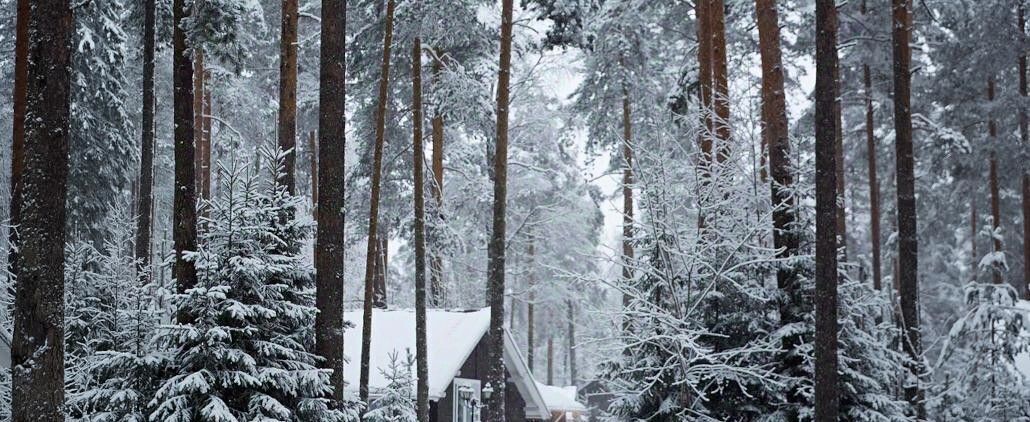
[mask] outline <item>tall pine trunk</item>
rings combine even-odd
[[[423,163],[424,155],[423,146],[422,63],[421,39],[417,36],[413,40],[412,53],[413,161],[414,201],[415,297],[416,307],[416,350],[417,370],[416,403],[417,417],[419,421],[429,421],[428,359],[427,344],[427,303],[425,233],[424,178]]]
[[[877,175],[877,154],[876,141],[874,135],[874,124],[873,97],[870,67],[868,63],[863,63],[863,80],[865,108],[865,131],[868,154],[868,174],[870,209],[870,226],[873,286],[879,292],[882,288],[882,279],[880,209],[880,190]],[[867,12],[865,0],[860,5],[860,11],[864,18]]]
[[[839,414],[838,350],[837,249],[837,226],[836,135],[837,129],[835,108],[836,98],[835,77],[838,65],[836,45],[837,31],[837,14],[834,0],[816,0],[816,78],[815,95],[816,175],[816,251],[815,288],[815,420],[820,422],[837,421]]]
[[[1022,179],[1022,196],[1023,232],[1024,279],[1021,287],[1024,300],[1030,300],[1030,173],[1024,164]],[[1027,57],[1025,53],[1020,55],[1018,64],[1019,78],[1019,92],[1024,102],[1028,94],[1027,71]],[[1021,144],[1024,149],[1030,144],[1030,128],[1028,128],[1028,118],[1025,106],[1020,107],[1019,125]],[[1021,37],[1025,37],[1025,11],[1022,1],[1018,8],[1018,30]]]
[[[29,25],[30,0],[18,0],[17,7],[15,42],[15,55],[13,97],[11,170],[10,179],[10,192],[8,248],[8,268],[13,279],[17,275],[18,247],[18,228],[20,220],[22,177],[24,165],[25,121],[28,75]]]
[[[568,350],[569,369],[570,385],[577,386],[576,347],[575,312],[574,302],[570,299],[566,303],[567,310]]]
[[[835,70],[834,81],[835,102],[833,107],[836,128],[835,139],[835,159],[837,206],[837,215],[836,222],[837,226],[838,246],[843,261],[847,261],[847,245],[846,202],[845,166],[843,140],[842,99],[841,100],[842,84],[840,73],[840,65],[838,60],[838,65]]]
[[[799,255],[800,239],[795,227],[796,203],[791,191],[794,183],[790,159],[790,147],[786,109],[785,90],[776,0],[756,0],[756,7],[759,37],[759,46],[762,64],[762,106],[763,142],[767,147],[769,158],[769,171],[772,177],[770,189],[773,208],[773,241],[779,259],[787,259]],[[783,293],[783,300],[779,305],[781,325],[785,326],[804,321],[805,314],[797,305],[803,302],[804,293],[796,269],[785,265],[777,270],[777,286]],[[804,363],[800,354],[793,352],[805,341],[799,334],[784,338],[783,345],[788,354],[782,359],[783,373],[801,373]],[[797,410],[804,402],[804,394],[798,389],[788,392],[787,399],[793,408],[788,411],[796,415]]]
[[[297,60],[298,0],[282,0],[279,89],[278,143],[280,150],[288,153],[285,157],[285,178],[279,182],[284,184],[291,195],[296,193],[295,169],[296,165],[297,74],[298,69]]]
[[[25,127],[20,196],[16,199],[20,202],[20,255],[14,264],[17,277],[11,362],[12,420],[16,422],[64,422],[64,283],[65,205],[68,176],[72,50],[74,19],[69,0],[33,0],[28,18],[27,81],[25,95]]]
[[[502,10],[500,36],[500,47],[496,107],[496,141],[493,168],[494,190],[492,224],[492,231],[488,249],[488,287],[487,296],[491,314],[488,342],[488,351],[485,386],[492,389],[493,393],[487,400],[484,420],[495,422],[506,422],[506,371],[503,357],[504,331],[505,257],[508,143],[511,59],[513,20],[513,0],[502,0]]]
[[[153,166],[155,134],[155,100],[154,79],[155,67],[154,58],[155,54],[156,0],[144,0],[143,71],[143,96],[141,153],[138,200],[136,206],[137,223],[135,247],[135,257],[141,284],[146,284],[150,279],[151,238],[152,234],[153,180],[154,171]]]
[[[320,63],[318,168],[317,175],[320,192],[317,204],[317,228],[315,246],[316,290],[316,352],[323,359],[321,367],[331,371],[332,398],[338,403],[344,401],[344,339],[343,335],[344,325],[344,213],[344,169],[346,145],[345,129],[346,69],[345,63],[346,45],[346,0],[322,0]]]
[[[1000,227],[1000,190],[998,176],[997,149],[999,144],[997,136],[997,125],[992,114],[988,119],[988,132],[990,143],[991,143],[989,161],[989,177],[990,205],[992,221],[992,231],[997,234]],[[1002,264],[998,261],[994,259],[991,269],[993,283],[998,284],[1002,283]],[[995,82],[993,77],[988,79],[987,90],[987,98],[989,105],[993,105],[995,97]],[[996,254],[1000,254],[1002,250],[1002,243],[1000,238],[992,234],[992,251]]]
[[[527,251],[528,263],[528,272],[527,276],[528,282],[528,294],[526,318],[527,332],[527,360],[528,368],[532,371],[534,367],[535,343],[535,291],[536,281],[535,258],[535,243],[531,234]]]
[[[919,323],[918,286],[918,261],[917,218],[915,198],[915,182],[910,95],[911,61],[910,33],[912,23],[911,14],[912,0],[892,0],[892,28],[895,124],[898,237],[898,279],[901,313],[904,337],[903,348],[913,363],[910,369],[917,378],[922,379],[922,350]],[[926,419],[921,381],[905,387],[905,396],[916,411],[918,419]]]
[[[633,273],[632,262],[635,256],[632,241],[634,234],[634,230],[633,167],[632,126],[632,110],[628,87],[628,82],[623,82],[622,115],[623,139],[622,145],[623,165],[622,185],[623,205],[622,242],[622,278],[628,285],[633,282]],[[630,296],[625,292],[622,299],[624,308],[629,305]],[[628,321],[624,321],[624,326],[628,326]]]
[[[438,224],[443,224],[443,192],[444,170],[443,166],[444,148],[444,118],[440,109],[440,105],[436,104],[431,124],[432,150],[431,160],[434,182],[431,189],[435,206],[434,221]],[[434,307],[438,307],[443,305],[444,298],[442,248],[441,229],[435,226],[431,231],[433,251],[431,255],[430,305]],[[442,65],[441,51],[435,50],[433,56],[432,75],[434,84],[439,84]]]
[[[309,160],[310,165],[309,176],[310,176],[311,204],[313,211],[313,217],[317,219],[318,187],[318,155],[315,131],[309,131],[308,138]]]
[[[370,345],[372,333],[372,311],[374,296],[374,275],[377,256],[378,219],[383,150],[385,142],[385,124],[388,96],[391,47],[392,43],[395,5],[395,0],[388,0],[386,11],[380,81],[378,95],[378,104],[376,112],[375,142],[373,154],[367,248],[366,249],[366,263],[361,356],[360,365],[359,396],[361,401],[367,403],[370,366]]]
[[[725,6],[723,0],[708,0],[710,4],[708,10],[710,14],[711,45],[713,101],[713,108],[716,118],[714,125],[718,146],[716,159],[721,163],[728,159],[729,153],[730,127],[730,111],[728,85],[728,73],[727,50],[725,34]]]
[[[196,195],[197,191],[195,157],[195,143],[194,82],[193,61],[188,53],[189,49],[187,37],[182,27],[189,16],[184,0],[174,0],[173,5],[173,89],[173,112],[175,145],[174,149],[175,161],[175,186],[173,204],[173,240],[175,252],[175,264],[173,274],[176,280],[178,294],[195,286],[197,277],[194,262],[184,259],[184,252],[197,250],[197,220]],[[177,318],[180,323],[188,324],[192,321],[192,316],[180,311]]]

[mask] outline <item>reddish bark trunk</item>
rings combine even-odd
[[[502,6],[496,112],[497,119],[493,169],[494,190],[492,224],[492,231],[488,249],[488,302],[491,309],[490,331],[488,341],[488,361],[485,380],[485,386],[492,389],[493,393],[487,400],[484,420],[502,422],[506,421],[506,381],[503,354],[504,334],[505,256],[508,144],[511,58],[513,21],[513,0],[502,0]]]
[[[432,188],[432,193],[435,206],[435,221],[439,224],[443,224],[443,193],[444,171],[443,165],[444,149],[444,119],[438,105],[433,115],[431,134],[433,147],[431,160],[434,182]],[[431,306],[436,307],[442,306],[444,299],[442,245],[439,228],[430,230],[434,250],[431,254],[431,265],[430,300]],[[441,53],[437,50],[433,56],[433,83],[438,83],[442,66]]]
[[[22,162],[21,189],[17,199],[20,203],[20,255],[15,263],[16,284],[11,359],[12,420],[16,422],[64,422],[64,292],[65,202],[67,193],[72,65],[74,22],[71,5],[68,0],[33,0],[27,19],[27,68],[25,90],[25,121],[32,123],[25,126]]]
[[[872,272],[874,288],[878,291],[882,289],[881,239],[879,185],[877,178],[877,154],[876,141],[874,137],[874,129],[871,75],[869,64],[863,64],[863,76],[865,100],[865,130],[868,155],[868,174],[870,205],[870,217],[871,221],[870,228],[872,255]],[[865,10],[863,6],[863,15]]]
[[[284,184],[291,195],[296,193],[296,130],[297,108],[297,38],[298,16],[298,0],[282,0],[280,55],[278,142],[279,147],[282,151],[287,152],[284,165],[285,174],[280,183]]]
[[[921,339],[919,325],[917,216],[915,198],[915,184],[910,95],[911,61],[910,33],[912,24],[911,13],[912,5],[911,0],[893,0],[892,36],[893,42],[894,105],[895,115],[898,231],[898,278],[901,313],[905,337],[903,348],[913,362],[911,370],[920,380],[923,373]],[[926,420],[921,381],[905,387],[905,396],[915,409],[919,419]]]
[[[990,204],[992,220],[992,228],[994,233],[997,234],[1000,227],[1000,191],[998,178],[997,149],[998,145],[996,120],[990,115],[988,121],[989,138],[991,143],[991,147],[989,161],[989,174]],[[1000,262],[995,262],[992,266],[992,281],[996,284],[1002,283],[1002,267]],[[989,78],[988,83],[988,92],[987,97],[989,104],[993,104],[995,93],[995,84],[993,78]],[[1002,243],[1000,238],[992,235],[993,253],[1000,253],[1002,250]]]
[[[143,97],[141,154],[138,199],[136,206],[137,221],[135,251],[135,257],[141,285],[147,284],[151,278],[150,270],[151,242],[151,226],[153,199],[153,168],[155,129],[154,125],[155,99],[154,80],[155,64],[154,60],[155,52],[156,7],[155,0],[144,0],[144,9],[143,64]]]
[[[345,129],[346,113],[346,68],[345,64],[346,40],[346,0],[322,0],[320,63],[318,172],[317,177],[321,192],[317,205],[317,227],[315,247],[316,287],[316,306],[318,310],[315,323],[316,351],[322,359],[322,368],[332,371],[330,378],[333,399],[337,404],[344,400],[343,310],[344,268],[344,200],[346,133]]]
[[[368,241],[366,251],[366,269],[362,337],[362,346],[360,366],[359,395],[362,402],[367,402],[369,392],[368,387],[370,367],[369,363],[370,355],[370,343],[372,332],[372,308],[374,304],[374,272],[377,246],[378,220],[383,147],[385,143],[385,124],[388,94],[388,86],[390,66],[390,55],[393,33],[393,21],[395,6],[395,0],[389,0],[387,2],[381,70],[376,117],[375,140],[371,181],[370,208],[368,230]]]

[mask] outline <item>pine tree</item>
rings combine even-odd
[[[396,351],[389,354],[390,362],[388,368],[380,369],[388,382],[385,390],[369,404],[369,410],[364,416],[364,420],[368,422],[414,422],[420,420],[415,412],[416,405],[412,388],[414,381],[411,367],[415,362],[409,351],[406,359],[401,359]]]
[[[221,197],[211,205],[211,221],[200,250],[193,256],[200,275],[198,285],[178,297],[178,306],[196,317],[194,323],[173,326],[158,333],[156,341],[176,356],[170,377],[162,381],[152,404],[156,408],[150,417],[177,420],[196,418],[208,420],[251,420],[342,421],[353,417],[356,408],[333,409],[327,397],[332,390],[328,370],[318,368],[319,358],[311,352],[313,335],[309,329],[316,313],[310,288],[311,277],[300,253],[301,242],[311,229],[309,221],[297,219],[301,198],[291,196],[277,180],[282,175],[285,152],[263,152],[270,175],[261,178],[244,167],[235,166],[222,172]]]

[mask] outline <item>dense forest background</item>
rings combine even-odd
[[[1020,0],[855,0],[837,3],[821,0],[504,0],[194,0],[90,0],[73,3],[63,264],[64,387],[68,418],[86,420],[309,420],[349,420],[360,406],[328,393],[341,381],[325,373],[316,316],[325,286],[337,286],[342,308],[498,308],[539,380],[555,385],[601,384],[615,395],[609,420],[828,420],[826,410],[842,420],[1030,420],[1030,189],[1025,4]],[[288,380],[210,383],[227,398],[250,397],[247,406],[226,398],[224,413],[206,408],[188,377],[205,358],[188,329],[204,322],[233,331],[224,347],[256,330],[282,335],[269,340],[285,350],[273,359],[253,350],[254,365],[311,369]],[[10,221],[11,201],[18,0],[0,0],[0,217]],[[179,247],[181,165],[190,167],[194,248]],[[9,271],[0,280],[0,320],[8,336],[14,333],[15,282]],[[322,230],[339,230],[338,279],[323,280]],[[153,23],[153,116],[144,113],[148,23]],[[345,78],[327,91],[325,51],[345,52]],[[247,305],[246,317],[226,323],[219,300]],[[226,298],[216,287],[224,282],[263,293]],[[335,10],[340,33],[327,45],[327,3]],[[8,269],[10,224],[0,230],[0,262]],[[422,399],[407,387],[389,406],[401,409]],[[182,289],[186,260],[205,291]],[[180,133],[184,98],[193,104],[189,138]],[[192,69],[188,97],[181,91],[183,65]],[[255,406],[257,390],[282,406]],[[510,64],[504,64],[506,21]],[[11,395],[10,371],[1,383]]]

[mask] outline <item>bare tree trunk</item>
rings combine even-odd
[[[282,0],[280,55],[278,133],[278,144],[280,149],[287,153],[284,164],[285,170],[285,178],[279,182],[284,184],[291,195],[296,193],[295,171],[296,165],[297,73],[298,69],[297,58],[298,0]]]
[[[203,200],[211,200],[211,189],[212,181],[211,177],[212,149],[212,93],[213,89],[210,82],[210,71],[206,71],[204,78],[204,91],[202,115],[201,137],[202,141],[199,146],[201,153],[200,171],[199,179],[201,180],[200,195]]]
[[[547,385],[554,385],[554,372],[553,367],[554,359],[553,340],[553,336],[549,336],[547,343]]]
[[[847,261],[846,189],[845,169],[843,141],[843,126],[841,100],[842,84],[840,74],[839,62],[834,75],[834,83],[835,97],[834,110],[836,130],[835,138],[836,174],[837,212],[837,225],[838,247],[843,261]]]
[[[366,251],[366,265],[362,338],[362,345],[360,367],[359,396],[361,401],[367,403],[368,395],[370,344],[372,333],[372,308],[374,304],[374,275],[378,227],[378,219],[383,148],[385,143],[385,124],[388,95],[388,86],[390,66],[390,55],[393,33],[393,21],[395,5],[395,0],[388,0],[387,5],[380,79],[376,117],[375,140],[371,181],[370,208],[368,230],[368,241]]]
[[[175,265],[173,273],[177,286],[177,292],[182,294],[196,285],[196,269],[194,263],[184,259],[184,252],[197,250],[197,191],[196,168],[195,106],[193,61],[187,53],[190,47],[186,35],[182,29],[182,25],[189,16],[184,0],[174,0],[173,5],[174,20],[173,39],[173,76],[174,94],[175,180],[173,222],[173,240],[175,252]],[[193,317],[180,309],[177,318],[180,323],[187,324],[192,322]]]
[[[970,230],[971,262],[972,276],[970,277],[970,281],[976,282],[978,272],[978,262],[979,262],[976,239],[978,234],[977,224],[978,216],[977,214],[975,189],[971,188],[970,191]]]
[[[710,164],[712,160],[712,138],[713,134],[712,115],[712,95],[713,91],[712,80],[712,43],[710,15],[710,0],[698,0],[695,4],[695,9],[698,45],[697,50],[697,57],[699,68],[699,99],[701,111],[701,132],[699,136],[700,158],[701,173],[706,182],[710,174]],[[699,226],[704,227],[703,216],[699,216]]]
[[[1000,193],[998,177],[997,152],[996,150],[999,143],[997,137],[997,126],[993,116],[989,116],[988,120],[989,136],[991,143],[991,147],[989,161],[989,176],[990,202],[992,221],[992,228],[994,233],[997,234],[1000,227]],[[1002,267],[1000,262],[992,261],[992,281],[996,284],[1002,283]],[[995,93],[995,83],[993,77],[988,79],[988,102],[993,105]],[[1000,253],[1002,250],[1002,243],[1000,238],[992,235],[993,253]]]
[[[756,0],[760,52],[762,64],[762,104],[763,142],[767,147],[772,178],[770,189],[773,208],[773,244],[778,251],[777,258],[785,259],[799,255],[800,241],[795,225],[796,203],[791,191],[794,181],[790,159],[790,145],[786,110],[785,85],[783,72],[777,7],[775,0]],[[789,266],[782,266],[777,272],[777,286],[783,293],[783,300],[779,305],[781,322],[783,326],[803,321],[805,317],[803,309],[799,309],[797,305],[805,302],[803,298],[804,293],[796,270]],[[799,334],[784,338],[783,345],[788,355],[782,358],[783,372],[796,373],[805,366],[800,354],[794,352],[805,341]],[[797,410],[806,400],[801,390],[795,389],[787,393],[787,399],[792,408],[787,410],[796,417]]]
[[[17,277],[11,362],[12,420],[16,422],[64,422],[64,259],[67,182],[68,176],[72,47],[74,20],[69,0],[34,0],[28,18],[27,80],[25,95],[25,122],[33,122],[25,126],[20,196],[20,254],[14,267]]]
[[[431,159],[434,181],[432,188],[432,193],[435,205],[435,221],[438,225],[443,223],[443,192],[444,170],[443,166],[444,148],[444,119],[438,104],[434,110],[431,133],[433,146]],[[444,299],[442,248],[442,242],[439,228],[432,228],[431,233],[433,249],[431,260],[430,304],[434,307],[442,306]],[[432,71],[434,84],[439,83],[442,64],[440,53],[437,49],[433,55]]]
[[[315,247],[316,287],[316,306],[318,310],[315,323],[316,341],[316,351],[322,359],[322,368],[331,370],[332,397],[337,404],[344,400],[344,337],[343,299],[344,281],[344,185],[346,141],[345,121],[346,117],[346,60],[346,0],[322,0],[319,107],[319,139],[317,183],[321,190],[317,206],[317,227]]]
[[[874,119],[872,97],[873,99],[870,67],[867,62],[863,67],[863,77],[865,101],[865,130],[868,153],[868,175],[870,204],[872,264],[873,282],[874,288],[879,292],[882,288],[881,238],[879,184],[877,178],[877,154],[876,141],[874,137]],[[861,10],[862,14],[866,15],[865,1],[863,0]]]
[[[487,296],[491,314],[485,386],[492,389],[493,393],[487,400],[484,420],[495,422],[506,422],[506,371],[503,356],[504,330],[505,260],[508,142],[511,58],[513,21],[513,0],[502,0],[502,7],[496,112],[497,119],[493,169],[494,189],[492,225],[492,231],[488,249],[488,289]]]
[[[380,225],[379,232],[377,235],[374,266],[373,273],[374,277],[373,282],[373,297],[372,304],[373,308],[384,309],[388,308],[387,299],[388,255],[389,241],[389,231]]]
[[[1024,164],[1023,168],[1022,185],[1023,238],[1024,272],[1023,284],[1019,287],[1025,300],[1030,300],[1030,172]],[[1020,55],[1018,64],[1019,76],[1019,91],[1024,102],[1028,94],[1027,71],[1027,57],[1025,53]],[[1030,144],[1030,130],[1028,130],[1028,117],[1025,107],[1020,107],[1019,125],[1021,144],[1024,149]],[[1025,29],[1026,25],[1024,4],[1020,2],[1018,9],[1018,29],[1021,37],[1025,37]]]
[[[725,6],[723,0],[708,0],[710,4],[709,9],[712,41],[710,46],[712,53],[712,60],[713,108],[715,115],[715,134],[719,144],[716,159],[721,163],[728,159],[729,153],[730,125],[730,109],[728,91],[728,71],[727,50],[725,36]]]
[[[155,105],[154,75],[155,69],[154,58],[155,54],[156,0],[144,0],[143,75],[143,96],[141,153],[138,202],[136,204],[137,223],[135,247],[135,257],[141,286],[147,284],[151,278],[150,264],[151,252],[153,192],[155,125],[154,121]]]
[[[623,88],[622,111],[623,141],[622,149],[623,159],[623,176],[622,183],[623,205],[622,240],[622,278],[628,284],[633,282],[633,270],[634,250],[632,241],[634,236],[634,228],[633,169],[632,129],[631,104],[627,85],[624,81]],[[630,301],[630,296],[625,292],[622,299],[624,308],[628,306]],[[628,320],[624,322],[624,327],[628,327]]]
[[[911,59],[910,34],[912,23],[911,16],[912,0],[893,0],[892,32],[894,63],[894,104],[895,116],[898,230],[898,255],[900,304],[905,337],[903,348],[914,363],[910,371],[921,381],[905,388],[906,399],[910,402],[921,420],[926,420],[926,411],[923,401],[922,380],[923,370],[921,365],[922,351],[919,323],[918,287],[917,218],[915,198],[915,184],[910,95],[910,65]]]
[[[425,233],[424,181],[423,166],[424,153],[423,148],[422,75],[421,65],[422,57],[421,38],[416,35],[413,42],[412,52],[413,164],[414,196],[414,229],[416,317],[416,345],[417,377],[416,400],[417,420],[422,421],[429,421],[428,356],[427,347],[427,303]]]
[[[575,312],[574,302],[570,300],[567,300],[567,316],[568,338],[568,353],[569,365],[570,385],[577,386],[577,371],[576,364],[577,360],[576,355],[576,347]]]
[[[309,171],[311,190],[311,203],[313,210],[313,217],[317,219],[318,187],[318,153],[316,143],[316,138],[315,131],[309,131],[308,141],[310,156],[310,171]]]
[[[535,248],[534,239],[530,237],[527,253],[529,263],[528,274],[528,285],[529,297],[527,303],[527,362],[531,372],[534,366],[535,344],[535,292],[536,278],[535,255]]]
[[[836,421],[839,416],[838,354],[837,259],[837,232],[836,133],[838,129],[834,110],[836,99],[835,77],[838,65],[836,45],[837,31],[837,14],[834,0],[816,0],[816,103],[815,107],[816,161],[816,230],[815,313],[815,420],[821,422]]]
[[[8,268],[13,279],[17,277],[18,247],[18,235],[20,219],[22,179],[24,169],[25,119],[27,96],[29,40],[29,22],[30,0],[18,0],[17,5],[15,44],[15,61],[13,95],[12,138],[11,172],[10,179],[11,192],[10,193],[8,247]]]

